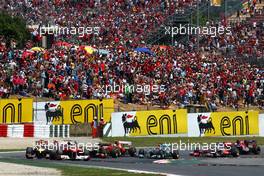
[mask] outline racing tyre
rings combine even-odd
[[[140,158],[144,158],[145,156],[145,150],[144,149],[140,149],[138,152],[138,157]]]
[[[111,157],[113,158],[117,158],[118,156],[118,151],[116,150],[112,150],[110,153]]]
[[[26,150],[26,158],[29,159],[33,159],[34,151],[32,147],[27,147]]]
[[[90,160],[90,152],[88,150],[84,150],[84,156],[88,156],[86,160],[85,158],[84,161],[86,161]]]
[[[77,153],[75,152],[70,152],[69,155],[70,160],[76,160],[77,156]]]
[[[252,149],[252,152],[256,155],[260,154],[261,150],[259,146],[257,147]]]
[[[49,155],[51,156],[49,157],[51,161],[52,160],[57,160],[58,156],[57,151],[55,150],[51,150]]]
[[[179,159],[180,155],[179,157],[179,152],[177,151],[173,151],[171,154],[173,159]]]
[[[230,153],[231,151],[231,155],[234,157],[238,157],[239,155],[239,151],[236,147],[232,147]]]
[[[101,156],[99,157],[104,158],[108,157],[108,154],[106,150],[105,149],[101,149],[100,151],[99,149],[99,153]]]
[[[134,157],[136,156],[136,148],[134,147],[132,147],[128,149],[129,156]]]

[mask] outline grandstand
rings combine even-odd
[[[224,8],[211,7],[208,0],[142,0],[138,1],[128,0],[91,1],[75,0],[56,1],[36,0],[29,1],[19,0],[9,0],[0,5],[0,9],[13,16],[21,16],[31,28],[31,40],[26,43],[23,48],[13,48],[8,46],[4,36],[1,37],[0,54],[0,70],[1,82],[0,93],[3,99],[12,96],[37,97],[41,99],[55,100],[113,98],[122,105],[129,103],[135,108],[141,105],[146,105],[150,108],[186,107],[192,105],[206,105],[209,110],[213,111],[226,107],[237,109],[252,106],[262,109],[264,105],[263,101],[264,89],[264,31],[264,2],[258,0],[232,1]],[[214,37],[207,35],[176,35],[172,38],[165,34],[164,26],[177,26],[190,23],[196,25],[203,25],[209,27],[220,25],[231,28],[232,35],[220,34]],[[35,46],[41,46],[44,38],[49,35],[40,36],[40,27],[49,25],[64,27],[100,27],[99,35],[92,33],[81,36],[68,34],[58,34],[51,37],[55,39],[50,46],[44,49],[31,50]],[[151,91],[147,93],[126,91],[106,91],[106,86],[121,85],[144,85],[152,87]],[[153,85],[164,85],[167,90],[163,92],[154,92]],[[134,51],[139,48],[146,50]]]

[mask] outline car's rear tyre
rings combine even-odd
[[[145,156],[145,150],[143,149],[139,149],[138,154],[139,159],[140,158],[144,158]]]
[[[253,154],[257,155],[260,154],[261,150],[259,146],[257,147],[252,149]]]
[[[49,156],[50,160],[57,160],[58,158],[58,154],[56,150],[52,150],[49,152]]]
[[[117,158],[118,156],[118,151],[114,149],[110,152],[110,154],[112,158]]]
[[[68,156],[69,156],[70,160],[76,160],[77,156],[77,153],[75,152],[70,152]]]
[[[90,151],[88,150],[84,150],[83,156],[84,155],[85,156],[89,156],[85,159],[83,160],[86,161],[90,160]]]
[[[234,157],[238,157],[239,155],[239,151],[236,147],[232,147],[230,151],[232,156]]]
[[[134,147],[132,147],[128,149],[129,156],[131,157],[135,157],[136,155],[136,148]]]
[[[33,159],[34,151],[35,150],[31,147],[27,147],[26,150],[26,155],[25,155],[27,159]]]
[[[173,151],[171,154],[173,159],[179,159],[180,155],[179,156],[179,151]]]

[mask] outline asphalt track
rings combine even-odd
[[[68,164],[82,166],[82,167],[99,166],[110,168],[115,168],[127,170],[138,170],[142,171],[155,172],[166,173],[169,175],[194,176],[247,176],[251,175],[258,176],[263,176],[264,170],[264,157],[263,153],[257,156],[252,155],[248,155],[242,156],[238,158],[207,158],[193,158],[188,155],[189,152],[180,152],[181,159],[177,160],[165,160],[171,163],[161,164],[154,163],[155,159],[148,159],[146,158],[142,159],[135,157],[134,158],[130,157],[111,158],[103,159],[93,158],[89,161],[72,161],[68,160],[54,161],[43,159],[35,159],[36,162],[43,163],[43,165],[48,162],[54,162],[62,164]],[[12,152],[8,153],[6,152],[4,153],[0,153],[0,158],[25,159],[25,152]]]

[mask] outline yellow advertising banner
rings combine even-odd
[[[259,133],[259,120],[258,115],[259,115],[258,111],[241,111],[237,112],[214,112],[210,114],[210,116],[205,124],[201,123],[200,122],[199,128],[204,130],[204,136],[227,136],[248,135],[258,135]],[[205,127],[207,128],[202,128]]]
[[[6,124],[17,123],[23,123],[32,122],[33,114],[33,99],[1,99],[0,102],[0,123]]]
[[[47,111],[46,114],[47,118],[51,117],[55,119],[51,122],[54,124],[70,124],[87,123],[91,123],[96,116],[99,119],[103,118],[106,122],[110,121],[112,111],[113,113],[114,111],[114,103],[113,99],[106,99],[102,100],[84,100],[60,101],[55,111]]]
[[[211,0],[211,6],[221,6],[221,0]]]
[[[126,121],[123,123],[125,128],[126,128],[125,123],[127,123],[127,120],[125,118],[131,118],[133,122],[129,122],[134,124],[133,128],[128,130],[129,131],[126,130],[126,133],[129,132],[129,136],[141,136],[152,135],[173,134],[180,134],[187,133],[187,110],[185,109],[181,109],[179,110],[165,110],[143,111],[137,111],[136,110],[135,115],[130,115],[132,117],[129,117],[129,113],[124,115],[127,117],[122,116],[122,121]],[[127,127],[130,129],[131,125]]]

